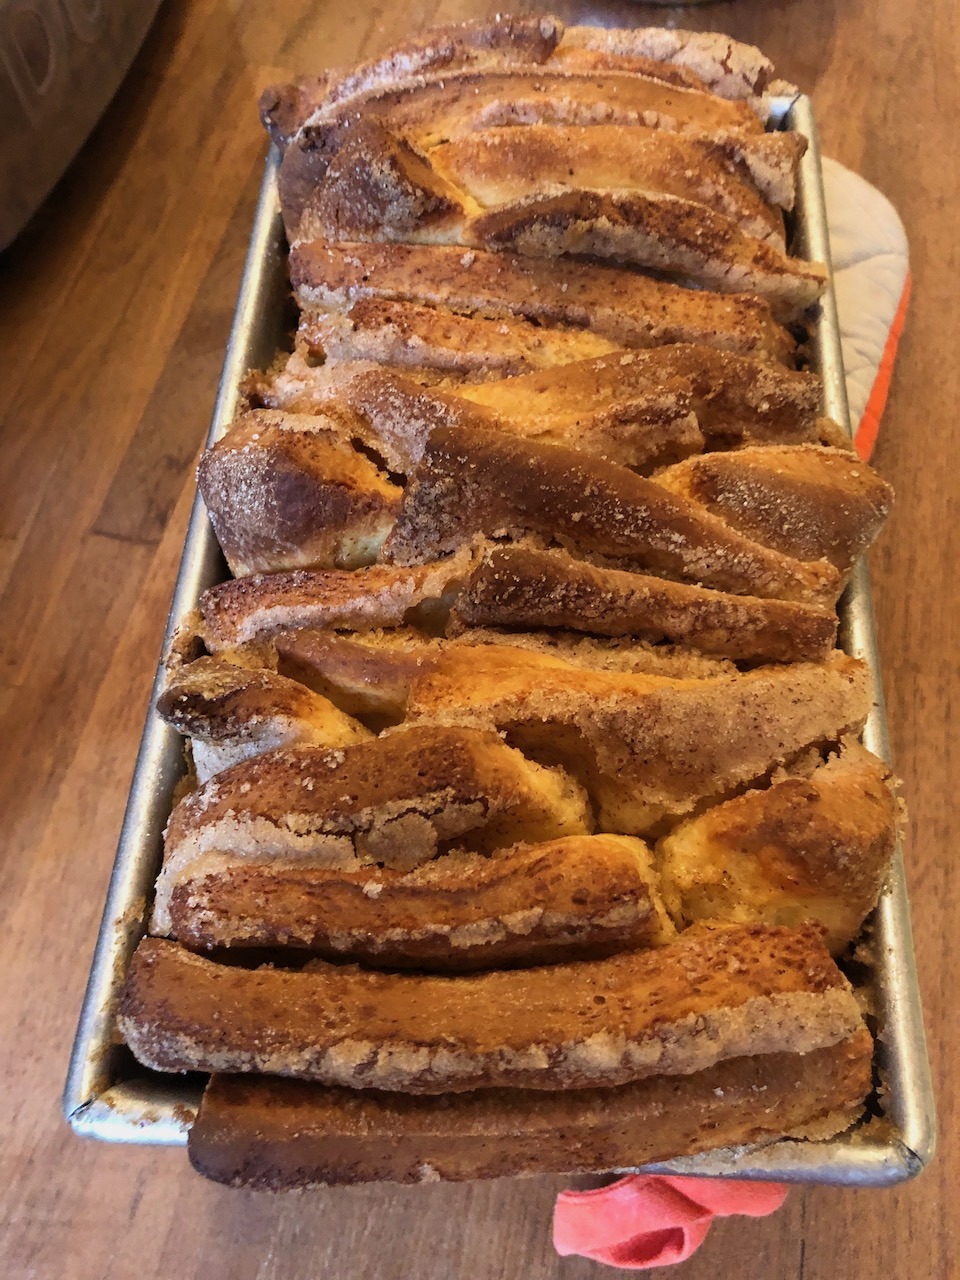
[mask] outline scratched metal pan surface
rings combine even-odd
[[[117,1000],[129,959],[145,930],[146,909],[161,860],[163,830],[184,764],[180,736],[161,721],[152,708],[163,679],[159,669],[144,730],[63,1098],[65,1116],[76,1133],[105,1141],[184,1146],[201,1097],[204,1077],[163,1075],[141,1069],[117,1039],[115,1020]],[[923,1028],[902,859],[899,849],[873,924],[872,1000],[878,1023],[877,1071],[882,1085],[882,1116],[849,1133],[825,1142],[783,1141],[761,1148],[726,1149],[649,1166],[651,1171],[880,1187],[915,1176],[932,1157],[935,1139],[935,1113]],[[209,436],[211,443],[222,435],[237,408],[240,380],[249,368],[269,365],[286,334],[288,289],[283,234],[276,191],[277,156],[270,152]],[[802,169],[795,229],[795,251],[814,260],[830,261],[819,154],[809,99],[775,101],[774,124],[802,131],[811,142]],[[205,590],[228,574],[199,497],[193,508],[164,642],[164,655],[173,634]],[[888,745],[866,568],[858,568],[840,606],[843,648],[867,661],[873,676],[875,706],[864,733],[867,747],[887,759]],[[841,423],[850,425],[833,290],[827,292],[813,334],[812,359],[824,381],[824,413]]]

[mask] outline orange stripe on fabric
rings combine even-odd
[[[901,297],[890,329],[875,379],[859,425],[855,434],[855,447],[863,460],[868,461],[875,446],[881,420],[888,396],[897,348],[905,324],[912,284],[912,277],[908,271]]]

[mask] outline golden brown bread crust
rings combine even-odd
[[[325,356],[329,362],[366,361],[412,369],[428,368],[469,378],[504,377],[606,354],[616,349],[612,342],[589,332],[537,326],[525,320],[467,316],[440,306],[427,306],[405,301],[368,298],[359,300],[346,312],[310,309],[302,314],[298,334],[310,353]]]
[[[410,686],[422,671],[430,669],[449,646],[501,645],[543,653],[589,669],[644,672],[681,678],[710,676],[735,669],[721,659],[707,658],[667,646],[653,647],[641,641],[595,640],[559,631],[531,634],[470,628],[452,639],[438,639],[408,627],[353,635],[306,628],[274,635],[273,639],[279,671],[324,695],[346,712],[396,722],[403,718]]]
[[[613,191],[567,190],[561,188],[529,196],[471,218],[463,229],[449,229],[459,242],[537,257],[588,256],[659,271],[720,293],[756,295],[769,303],[774,317],[783,322],[795,320],[817,301],[825,288],[827,276],[825,266],[788,257],[773,244],[747,235],[732,220],[697,203],[672,196]],[[359,228],[346,224],[345,234],[334,238],[360,239]]]
[[[663,640],[704,653],[744,660],[793,661],[825,659],[836,641],[837,619],[832,608],[731,594],[624,571],[595,566],[563,552],[513,546],[488,550],[467,579],[450,613],[449,630],[466,627],[556,627],[611,637],[636,636],[656,643]]]
[[[709,90],[724,98],[750,100],[759,114],[763,111],[762,96],[773,72],[770,62],[755,48],[712,33],[669,32],[654,28],[618,31],[583,27],[566,28],[555,16],[514,16],[497,14],[494,18],[438,27],[352,69],[330,71],[318,78],[268,88],[260,98],[261,119],[282,150],[302,125],[326,103],[347,104],[380,89],[430,74],[543,66],[548,62],[565,71],[614,70],[636,72],[669,84]]]
[[[252,573],[301,568],[355,568],[373,563],[398,511],[401,490],[349,442],[352,424],[322,415],[296,415],[261,409],[246,413],[202,456],[198,470],[198,484],[219,542],[233,574],[238,577]]]
[[[727,1060],[692,1075],[652,1078],[611,1089],[572,1091],[486,1090],[449,1096],[422,1097],[331,1088],[281,1078],[215,1075],[208,1086],[187,1143],[192,1165],[202,1175],[228,1185],[271,1191],[380,1181],[416,1183],[628,1168],[720,1147],[744,1147],[815,1131],[819,1139],[843,1129],[860,1117],[871,1083],[872,1038],[865,1028],[837,1044],[802,1055],[774,1053]]]
[[[624,468],[566,447],[524,439],[478,427],[440,427],[431,433],[421,460],[409,478],[397,520],[381,551],[385,564],[420,564],[471,543],[477,535],[496,536],[532,533],[579,550],[623,562],[622,567],[647,569],[668,577],[736,593],[817,603],[833,602],[840,589],[839,573],[826,562],[801,563],[750,541],[694,503],[675,497],[662,487]]]
[[[469,336],[457,317],[450,342],[434,342],[452,314],[440,308],[425,308],[434,324],[417,332],[431,341],[418,349],[425,358],[457,364],[456,376],[469,380],[454,386],[425,385],[425,376],[443,377],[445,371],[421,366],[386,368],[354,361],[311,367],[300,348],[280,367],[250,380],[250,393],[271,406],[298,412],[343,412],[356,421],[356,434],[394,470],[404,474],[420,459],[427,434],[438,425],[486,425],[555,443],[563,443],[645,472],[701,450],[747,444],[818,442],[822,437],[820,380],[815,375],[699,345],[677,344],[645,350],[620,351],[499,378],[487,378],[483,357],[464,353],[458,335]],[[511,324],[504,335],[497,322],[486,321],[498,330],[495,350],[509,351]],[[541,328],[537,331],[556,354],[570,354],[551,346],[556,331]],[[389,344],[371,345],[367,354],[394,356]],[[345,318],[326,312],[323,326],[343,324]],[[314,312],[303,323],[313,325]]]
[[[533,758],[562,763],[578,775],[597,806],[599,829],[644,835],[666,819],[675,820],[708,800],[725,797],[741,786],[757,781],[812,746],[832,743],[861,729],[872,704],[868,671],[860,661],[838,653],[822,664],[798,663],[703,679],[674,680],[635,673],[587,671],[546,655],[493,646],[461,651],[450,649],[412,685],[407,714],[410,723],[458,724],[499,731]]]
[[[645,472],[683,458],[703,448],[704,440],[693,411],[688,379],[670,377],[660,382],[652,370],[648,379],[634,377],[611,404],[591,403],[581,387],[580,401],[566,393],[568,385],[580,386],[577,370],[591,371],[595,361],[578,361],[554,370],[456,388],[427,387],[392,369],[368,369],[353,376],[336,391],[336,400],[364,421],[363,439],[395,471],[407,475],[420,460],[430,432],[441,426],[479,426],[549,443],[562,444]],[[622,353],[623,360],[631,361],[635,353]],[[521,383],[514,395],[512,383]]]
[[[842,450],[802,445],[744,449],[730,455],[713,454],[685,462],[658,475],[657,482],[698,503],[749,537],[799,559],[827,559],[845,575],[878,534],[889,513],[893,496],[891,487],[871,467],[854,454]]]
[[[157,882],[152,929],[162,934],[169,930],[169,895],[186,868],[208,852],[229,852],[237,858],[260,861],[295,859],[334,869],[355,869],[375,863],[402,870],[412,869],[454,844],[483,852],[519,841],[539,842],[592,830],[592,820],[581,787],[559,769],[540,767],[504,744],[496,734],[458,728],[415,726],[337,750],[299,746],[268,752],[231,767],[180,801],[171,814],[165,834],[164,864]]]
[[[288,204],[285,214],[288,230],[297,220],[293,240],[444,244],[511,252],[533,257],[590,256],[661,271],[724,294],[754,293],[768,301],[777,319],[794,320],[818,299],[826,283],[825,267],[788,257],[776,242],[746,234],[737,220],[696,201],[657,189],[668,184],[651,179],[643,188],[581,189],[565,179],[562,185],[537,184],[527,171],[523,176],[523,195],[486,208],[479,197],[490,190],[489,183],[474,190],[449,180],[434,167],[428,154],[416,149],[391,129],[363,116],[335,126],[336,147],[321,178],[306,197],[298,218]]]
[[[457,396],[515,420],[563,424],[572,421],[575,427],[606,419],[612,435],[624,418],[623,409],[650,396],[652,388],[685,387],[690,391],[689,405],[709,448],[752,443],[801,443],[818,441],[822,385],[815,375],[704,346],[678,343],[642,351],[623,351],[522,376],[457,388]]]
[[[794,924],[810,918],[824,925],[831,951],[841,952],[857,934],[867,914],[875,906],[895,849],[899,813],[890,768],[852,741],[807,777],[783,777],[763,790],[748,792],[678,826],[658,846],[666,901],[680,926],[700,918]]]
[[[470,193],[485,208],[517,201],[534,190],[551,187],[653,191],[700,203],[734,220],[747,234],[783,246],[783,217],[768,205],[753,183],[745,166],[732,159],[719,143],[656,130],[598,125],[583,127],[530,125],[469,132],[432,148],[428,156],[436,173]],[[797,163],[802,152],[798,146],[795,152]]]
[[[192,738],[192,755],[198,779],[203,784],[210,776],[240,761],[280,747],[301,744],[337,748],[370,739],[371,733],[325,698],[290,679],[267,670],[246,669],[207,657],[177,668],[157,700],[157,713],[181,733]]]
[[[807,1053],[850,1037],[863,1025],[856,997],[822,945],[817,929],[792,930],[755,925],[691,930],[663,948],[619,953],[611,958],[529,969],[451,976],[384,973],[315,961],[305,970],[243,969],[212,963],[164,939],[144,938],[132,960],[120,1005],[119,1027],[139,1061],[158,1070],[257,1071],[359,1088],[435,1094],[504,1086],[559,1089],[611,1086],[662,1074],[690,1074],[727,1058],[784,1051]]]
[[[621,950],[661,944],[676,934],[660,902],[649,852],[642,842],[625,836],[574,836],[536,845],[519,845],[487,856],[455,851],[407,873],[379,867],[347,871],[285,863],[240,862],[221,852],[203,856],[178,880],[171,894],[171,936],[192,950],[228,947],[291,947],[330,959],[350,959],[368,966],[449,972],[478,970],[607,956]]]
[[[300,570],[269,574],[258,574],[217,584],[201,596],[199,625],[201,637],[211,653],[269,636],[273,632],[292,627],[336,627],[359,630],[402,624],[416,610],[442,601],[447,594],[458,588],[471,565],[469,554],[449,556],[442,562],[405,568],[382,564],[354,570]]]
[[[305,122],[287,155],[301,142],[357,121],[379,126],[401,136],[423,151],[458,132],[487,127],[539,124],[644,126],[736,138],[763,133],[763,124],[749,103],[719,97],[692,85],[670,84],[659,77],[610,69],[569,70],[520,66],[502,70],[429,73],[394,85],[382,85],[350,103],[327,101]]]
[[[446,245],[359,244],[304,242],[293,246],[290,256],[291,280],[301,307],[346,307],[361,298],[373,297],[421,302],[465,312],[493,316],[520,316],[540,324],[585,329],[623,347],[648,347],[677,342],[700,343],[769,360],[787,361],[796,347],[790,335],[774,321],[768,303],[748,295],[723,295],[691,290],[627,270],[565,260],[548,261],[511,254],[469,250]]]

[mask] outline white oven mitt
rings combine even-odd
[[[905,321],[910,289],[908,246],[904,227],[894,207],[879,191],[856,174],[830,159],[822,160],[827,211],[848,396],[857,449],[866,460],[872,452],[888,392],[897,345]]]

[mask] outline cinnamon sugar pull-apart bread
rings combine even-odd
[[[892,493],[823,414],[821,379],[806,367],[805,328],[826,270],[793,254],[790,218],[805,138],[765,128],[773,69],[760,52],[719,35],[656,30],[600,31],[534,15],[446,26],[362,64],[266,91],[262,119],[283,155],[279,184],[299,326],[273,367],[248,374],[245,407],[200,462],[199,486],[233,577],[208,589],[173,647],[158,712],[184,736],[188,774],[168,823],[149,927],[127,974],[119,1027],[140,1063],[157,1071],[214,1073],[189,1140],[193,1165],[216,1181],[274,1189],[385,1179],[412,1182],[629,1166],[726,1146],[829,1137],[864,1118],[874,1044],[844,967],[882,890],[901,813],[890,770],[857,742],[873,701],[867,667],[836,649],[838,594],[888,514]]]

